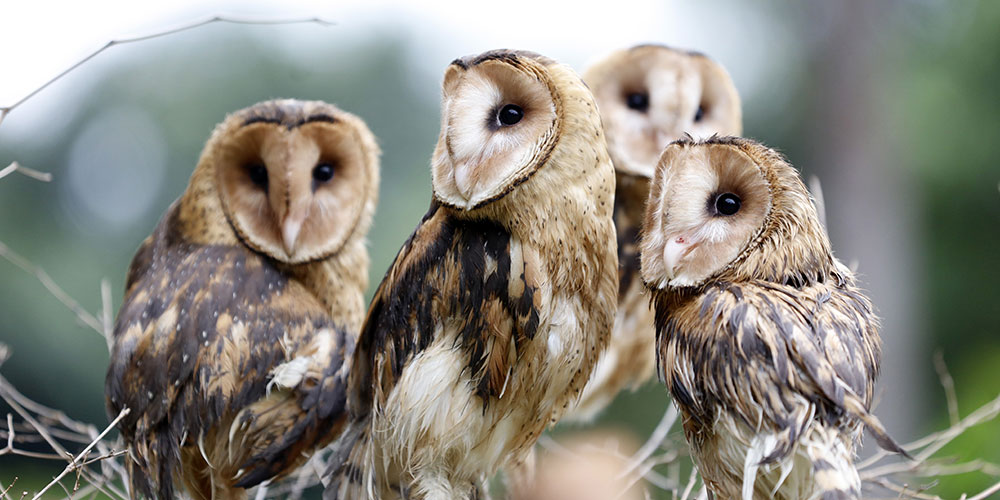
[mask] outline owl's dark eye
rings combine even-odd
[[[695,122],[700,122],[704,117],[705,111],[703,106],[701,105],[700,104],[696,112],[694,119]]]
[[[641,112],[646,112],[649,107],[649,97],[647,93],[643,92],[635,92],[627,94],[626,98],[626,103],[629,108]]]
[[[732,193],[723,193],[716,198],[715,203],[715,209],[718,215],[730,216],[735,214],[741,209],[741,199],[736,195]]]
[[[266,167],[262,164],[252,164],[247,167],[247,169],[250,179],[254,184],[261,188],[266,189],[268,185],[268,177]]]
[[[329,181],[334,175],[334,167],[329,163],[325,162],[321,162],[314,167],[312,174],[314,180],[321,183]]]
[[[497,118],[499,122],[502,126],[510,126],[515,124],[522,120],[524,113],[523,109],[519,106],[512,104],[506,104],[498,111]]]

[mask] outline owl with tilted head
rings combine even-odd
[[[868,298],[858,289],[851,271],[836,260],[809,195],[797,172],[777,152],[748,139],[716,137],[701,141],[686,139],[671,144],[661,156],[650,190],[641,243],[641,275],[652,294],[656,317],[658,370],[684,417],[684,432],[699,470],[713,498],[765,499],[860,498],[860,480],[854,465],[855,450],[865,426],[887,450],[900,451],[870,409],[880,360],[878,322]]]
[[[371,132],[359,118],[326,103],[276,99],[232,113],[211,134],[187,188],[140,247],[129,267],[124,301],[118,315],[106,385],[107,407],[113,416],[125,407],[131,411],[118,425],[129,450],[128,466],[133,497],[176,498],[183,487],[193,499],[245,499],[247,488],[288,474],[344,429],[346,375],[362,320],[369,259],[365,241],[375,207],[379,180],[379,149]]]
[[[660,154],[669,143],[687,134],[696,137],[708,137],[715,134],[740,135],[742,131],[740,99],[732,79],[722,66],[703,54],[675,49],[660,45],[641,45],[616,51],[594,63],[583,74],[584,80],[593,92],[600,111],[610,154],[616,170],[616,188],[614,214],[618,244],[619,273],[618,306],[614,329],[608,346],[585,389],[579,405],[567,418],[589,421],[624,389],[634,389],[651,378],[654,372],[654,352],[655,334],[652,309],[639,275],[639,233],[651,179]]]
[[[483,499],[483,481],[502,467],[519,467],[542,432],[577,399],[609,336],[616,307],[616,243],[612,219],[614,179],[596,106],[586,86],[569,67],[534,53],[500,50],[455,60],[444,73],[440,137],[431,161],[433,198],[429,211],[403,246],[375,294],[359,339],[350,380],[351,437],[335,444],[335,460],[327,478],[326,498]]]

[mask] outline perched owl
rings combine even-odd
[[[621,389],[636,388],[651,377],[654,371],[654,351],[655,333],[650,303],[639,277],[639,233],[651,178],[660,154],[669,143],[687,134],[696,137],[707,137],[715,134],[740,135],[742,131],[740,100],[733,82],[724,68],[704,55],[676,50],[661,45],[642,45],[615,52],[591,66],[583,73],[583,79],[592,90],[600,110],[611,157],[616,169],[616,188],[614,216],[617,231],[619,271],[618,310],[611,339],[584,391],[580,404],[567,418],[588,421],[612,401]]]
[[[130,474],[134,493],[164,499],[175,498],[179,483],[196,499],[246,497],[243,489],[290,472],[343,429],[347,370],[362,321],[369,259],[364,243],[376,202],[379,174],[379,148],[362,120],[327,103],[279,100],[260,103],[230,115],[211,135],[185,192],[169,209],[151,236],[144,241],[129,267],[124,301],[117,319],[105,393],[110,414],[129,407],[132,411],[118,426],[130,450]]]
[[[853,464],[855,448],[865,425],[885,448],[901,452],[869,410],[880,357],[878,323],[868,299],[857,289],[851,272],[832,256],[830,244],[806,189],[796,172],[779,154],[753,141],[730,137],[714,137],[703,141],[681,140],[666,148],[659,162],[648,201],[641,246],[641,274],[652,293],[656,315],[658,364],[661,376],[683,414],[685,434],[702,477],[716,499],[766,499],[859,498],[861,482]]]
[[[501,50],[458,59],[447,68],[443,82],[442,131],[432,159],[433,200],[427,214],[400,251],[376,293],[361,332],[351,374],[350,407],[355,420],[353,449],[345,464],[334,463],[326,498],[403,498],[466,499],[483,497],[482,482],[502,466],[518,466],[543,431],[577,398],[609,336],[616,307],[616,243],[612,220],[613,174],[595,104],[589,91],[571,68],[533,53]]]

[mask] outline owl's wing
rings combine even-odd
[[[785,380],[792,388],[810,399],[821,397],[830,407],[859,419],[871,432],[881,446],[891,451],[905,453],[891,438],[879,420],[869,412],[880,355],[876,319],[870,303],[865,297],[850,288],[824,283],[798,288],[761,282],[753,286],[735,288],[744,294],[745,312],[741,318],[756,324],[744,324],[737,337],[744,348],[754,344],[750,328],[755,328],[757,336],[774,356],[774,377]],[[736,333],[741,315],[737,312],[729,317],[729,327]],[[738,297],[738,292],[724,294],[734,298]]]
[[[539,274],[528,253],[506,230],[488,221],[457,220],[436,202],[432,202],[431,208],[413,234],[403,246],[374,296],[359,339],[351,375],[351,405],[362,413],[369,409],[374,397],[388,395],[409,359],[427,347],[445,331],[457,337],[456,345],[466,353],[474,391],[488,404],[491,398],[501,395],[522,345],[535,335],[539,322],[537,293]]]
[[[343,417],[345,359],[353,345],[341,326],[333,324],[319,300],[260,256],[240,246],[196,246],[178,239],[167,220],[137,254],[130,269],[128,291],[115,327],[115,341],[106,382],[109,413],[114,414],[126,407],[132,411],[120,424],[123,434],[157,476],[141,487],[148,493],[153,484],[168,485],[178,463],[179,447],[197,443],[204,455],[214,439],[227,441],[231,429],[214,429],[239,412],[240,438],[246,443],[241,484],[247,486],[266,479],[286,463],[298,459],[300,451],[328,433]],[[279,407],[268,399],[270,382],[274,398],[286,393],[289,404]],[[272,380],[272,371],[280,365],[288,365],[283,378]],[[253,412],[267,403],[273,409],[264,417]],[[223,459],[207,454],[206,459],[215,462]]]
[[[848,415],[864,423],[883,447],[891,451],[902,452],[869,409],[879,356],[877,325],[868,300],[851,290],[821,284],[800,289],[767,283],[739,284],[726,283],[709,288],[693,306],[691,312],[666,322],[666,335],[670,340],[660,352],[668,366],[676,364],[698,372],[685,375],[685,368],[668,375],[671,390],[683,405],[693,409],[695,418],[712,418],[711,405],[719,402],[734,410],[752,427],[762,416],[787,431],[774,456],[785,453],[808,416],[796,411],[798,398],[818,402],[819,417],[837,421],[840,415]],[[706,319],[711,326],[709,336],[703,333]]]

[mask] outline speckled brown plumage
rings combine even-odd
[[[739,135],[742,130],[740,100],[732,81],[722,66],[704,55],[657,45],[641,45],[616,51],[594,63],[584,72],[583,77],[592,90],[601,113],[610,155],[616,168],[615,221],[618,237],[619,275],[618,313],[609,346],[596,367],[578,406],[567,418],[580,421],[590,420],[610,403],[621,390],[637,388],[654,375],[655,332],[649,298],[639,276],[639,230],[643,220],[650,181],[659,154],[666,145],[686,133],[696,136],[709,136],[713,134]],[[645,96],[647,107],[639,110],[629,106],[628,99],[634,93]]]
[[[334,464],[326,498],[476,498],[484,495],[482,481],[501,467],[521,462],[545,428],[557,419],[578,396],[607,339],[615,309],[616,245],[612,222],[613,174],[592,96],[569,68],[527,52],[498,51],[456,61],[445,73],[441,136],[432,163],[434,199],[427,215],[399,253],[375,295],[360,338],[351,377],[351,407],[356,419],[351,451],[337,443],[347,462]],[[507,104],[519,104],[525,113],[516,124],[492,127],[488,122]]]
[[[378,181],[378,148],[362,121],[324,102],[268,101],[231,114],[213,133],[184,194],[172,205],[151,236],[144,241],[129,267],[125,297],[115,325],[113,349],[106,384],[107,405],[111,415],[126,407],[132,411],[118,426],[129,448],[132,496],[176,498],[181,484],[194,499],[246,497],[243,489],[289,473],[342,430],[345,419],[346,378],[362,314],[368,261],[364,240],[373,213]],[[272,231],[296,216],[294,197],[303,183],[324,205],[305,209],[300,231],[285,240]],[[350,226],[318,230],[314,219],[332,207],[339,207],[338,217]],[[335,177],[319,185],[313,170],[317,162],[335,162]],[[246,180],[251,167],[266,164],[268,182],[253,183]],[[246,214],[246,197],[266,200]],[[286,219],[273,221],[274,214],[284,211]],[[279,186],[288,186],[283,193],[270,192]],[[247,133],[253,140],[240,140]]]
[[[683,415],[685,433],[702,476],[715,498],[859,498],[861,485],[852,461],[863,425],[888,449],[899,450],[870,409],[880,356],[879,326],[870,302],[857,287],[849,270],[835,259],[808,194],[796,171],[772,150],[747,139],[713,138],[703,141],[678,141],[664,151],[651,189],[642,243],[642,274],[654,297],[657,332],[657,362],[663,379]],[[737,195],[741,204],[732,215],[720,199],[727,195]]]

